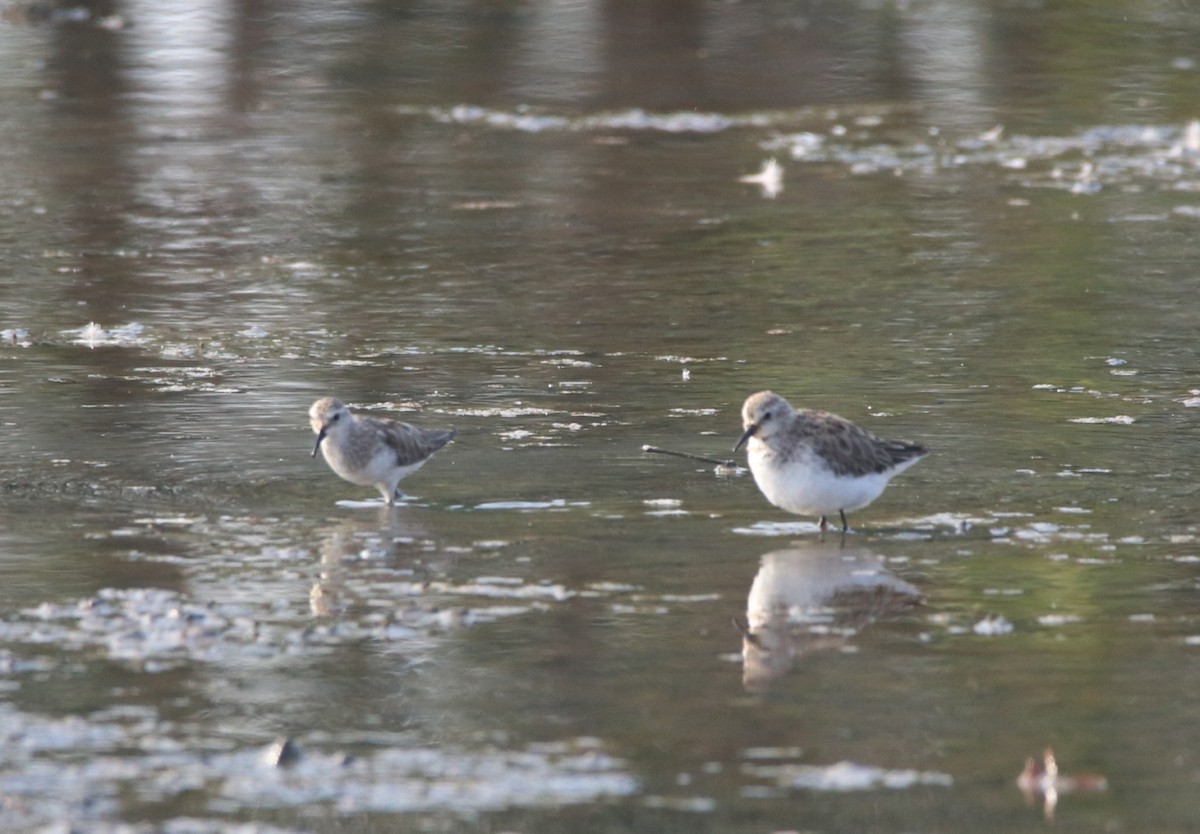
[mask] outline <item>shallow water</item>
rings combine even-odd
[[[1197,815],[1197,562],[1196,224],[1200,216],[1197,21],[1174,3],[1108,4],[1101,8],[920,2],[904,4],[469,5],[240,7],[131,3],[109,18],[11,19],[0,27],[3,307],[0,313],[0,816],[5,831],[332,832],[419,830],[1024,831],[1050,823],[1060,830],[1187,830]],[[935,450],[852,521],[845,540],[767,506],[750,478],[640,451],[644,443],[725,459],[737,438],[743,397],[765,387]],[[370,412],[459,429],[459,438],[405,484],[411,500],[389,512],[313,458],[306,408],[328,393]],[[1024,796],[1014,782],[1025,760],[1052,746],[1063,773],[1103,775],[1108,789]],[[745,182],[774,157],[782,181]]]

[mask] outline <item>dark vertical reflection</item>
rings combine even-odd
[[[261,100],[260,76],[265,70],[263,65],[266,59],[264,55],[273,44],[273,17],[278,13],[272,0],[234,0],[233,7],[229,73],[229,106],[233,113],[252,113],[260,106]]]
[[[650,2],[635,0],[606,0],[601,7],[605,36],[606,87],[600,104],[604,106],[631,105],[653,110],[668,110],[707,100],[707,69],[704,51],[704,4],[698,0],[654,0]]]
[[[54,93],[48,104],[52,116],[39,124],[49,133],[39,138],[45,152],[38,157],[56,197],[50,232],[64,251],[64,260],[55,264],[63,303],[79,307],[80,315],[111,322],[128,300],[130,284],[140,281],[137,271],[113,269],[112,253],[129,245],[132,232],[126,224],[130,206],[138,201],[131,188],[134,177],[127,160],[134,127],[129,123],[124,101],[128,88],[121,48],[123,34],[93,25],[62,24],[51,27],[51,56],[46,66],[47,88]]]

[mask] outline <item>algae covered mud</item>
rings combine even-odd
[[[0,26],[3,287],[0,338],[0,829],[98,834],[509,830],[976,831],[1186,829],[1197,816],[1197,593],[1195,308],[1200,162],[1198,21],[1173,3],[1047,6],[916,4],[680,4],[652,15],[636,4],[536,4],[515,8],[302,4],[287,11],[166,3],[47,15],[27,6]],[[773,508],[729,458],[746,395],[763,388],[934,450],[854,519],[845,539]],[[357,413],[458,430],[457,439],[402,485],[410,497],[392,510],[315,459],[307,408],[321,396],[338,396]]]

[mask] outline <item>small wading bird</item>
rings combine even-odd
[[[422,466],[436,452],[456,436],[457,432],[452,429],[426,430],[392,419],[355,415],[340,401],[330,396],[315,401],[309,412],[311,426],[317,437],[312,457],[320,450],[331,469],[344,480],[363,486],[375,486],[390,507],[403,494],[398,491],[399,482]]]
[[[820,530],[828,528],[828,515],[837,512],[841,518],[843,533],[849,529],[845,513],[868,506],[882,493],[891,478],[909,468],[929,453],[926,446],[882,439],[843,418],[828,412],[793,408],[782,396],[766,390],[751,395],[744,403],[742,413],[744,432],[734,448],[735,452],[747,443],[748,464],[758,487],[770,503],[793,514],[820,515]]]

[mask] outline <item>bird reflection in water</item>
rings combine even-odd
[[[1043,801],[1043,812],[1046,819],[1051,821],[1054,817],[1059,795],[1070,793],[1088,793],[1107,791],[1107,778],[1100,774],[1064,774],[1059,772],[1053,749],[1047,748],[1040,764],[1032,757],[1027,758],[1022,773],[1018,776],[1016,781],[1028,804],[1033,806],[1040,795]]]
[[[351,563],[364,562],[415,575],[418,561],[423,573],[439,570],[439,564],[430,562],[427,550],[422,544],[429,536],[423,527],[406,517],[389,512],[387,506],[381,506],[376,512],[346,517],[335,525],[322,531],[319,545],[320,569],[310,590],[309,599],[311,613],[318,618],[338,618],[359,602],[346,586],[346,566]]]
[[[892,574],[877,557],[864,547],[849,547],[840,542],[808,542],[762,555],[758,572],[749,591],[745,624],[739,624],[743,632],[743,684],[750,691],[763,691],[792,667],[798,657],[817,651],[842,649],[862,627],[888,614],[923,603],[923,595],[916,587]]]

